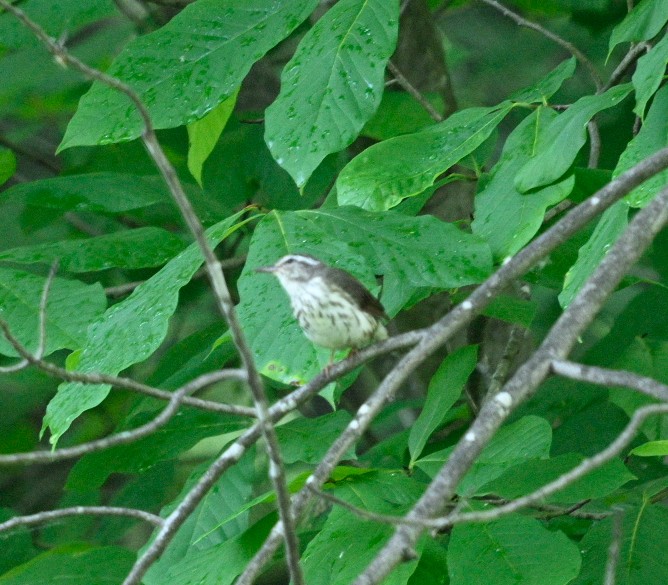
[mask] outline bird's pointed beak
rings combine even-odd
[[[264,273],[272,273],[276,271],[276,267],[272,265],[270,266],[265,266],[259,267],[255,269],[255,272]]]

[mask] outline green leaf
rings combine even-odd
[[[146,227],[86,239],[74,240],[16,248],[0,252],[0,260],[9,261],[22,264],[41,263],[51,264],[54,260],[59,260],[59,267],[69,272],[86,272],[103,270],[114,267],[133,269],[162,265],[184,248],[183,240],[175,235],[160,228]]]
[[[35,556],[38,552],[34,546],[31,532],[28,527],[17,527],[9,533],[3,534],[2,541],[2,550],[3,554],[0,557],[0,576],[13,567],[24,563],[31,558]],[[5,508],[0,508],[0,522],[4,522],[18,515],[16,512]]]
[[[83,491],[99,489],[112,473],[134,473],[145,472],[160,462],[173,459],[193,446],[204,438],[236,431],[248,426],[241,417],[201,411],[196,409],[183,409],[165,425],[150,435],[134,442],[89,454],[77,461],[70,473],[67,483],[67,489]],[[129,430],[152,421],[161,410],[152,410],[149,412],[143,411],[134,416],[121,430]]]
[[[576,59],[573,57],[562,62],[536,84],[528,88],[519,91],[513,94],[509,99],[514,102],[539,103],[545,103],[562,85],[565,80],[571,78],[575,72],[576,64]]]
[[[668,545],[668,531],[664,530],[668,523],[668,510],[661,505],[651,505],[646,501],[640,506],[631,508],[623,511],[619,560],[617,564],[617,574],[614,582],[618,585],[660,585],[668,582],[668,565],[661,561]],[[589,585],[602,582],[609,556],[608,552],[614,531],[612,517],[602,521],[594,523],[580,543],[582,554],[582,570],[579,576],[573,581],[571,585]]]
[[[630,92],[632,88],[629,83],[612,87],[603,94],[584,96],[545,126],[540,128],[534,143],[531,159],[524,164],[515,177],[515,186],[521,193],[547,185],[563,177],[573,163],[576,156],[586,141],[586,127],[591,118],[600,111],[613,107],[623,100]]]
[[[150,575],[142,582],[148,585],[156,582],[156,576],[161,573],[171,571],[172,567],[192,556],[208,550],[217,548],[217,544],[236,538],[248,528],[250,515],[247,505],[253,494],[253,487],[259,480],[256,465],[256,450],[252,446],[236,464],[218,479],[179,529],[166,550],[155,564]],[[210,466],[210,462],[204,462],[191,474],[177,498],[167,506],[161,510],[161,516],[166,517],[184,498]],[[163,579],[157,583],[164,583]]]
[[[396,137],[371,146],[355,158],[341,171],[336,184],[339,205],[355,205],[369,210],[380,211],[389,209],[399,204],[403,199],[417,195],[435,183],[438,176],[475,150],[492,132],[514,106],[509,101],[489,108],[471,108],[455,113],[446,120],[420,132]]]
[[[614,28],[610,36],[608,58],[615,47],[622,42],[636,42],[650,40],[658,34],[668,20],[668,0],[643,0],[627,14],[623,21]]]
[[[34,585],[38,583],[53,583],[58,582],[70,585],[110,585],[122,582],[134,563],[136,555],[129,550],[119,547],[90,548],[79,545],[69,545],[50,550],[17,567],[0,577],[0,585]]]
[[[632,77],[632,81],[636,95],[636,105],[633,110],[639,117],[644,118],[646,105],[652,96],[658,89],[664,78],[667,62],[668,64],[668,35],[666,35],[647,53],[638,59],[636,69]]]
[[[76,370],[83,372],[100,372],[116,375],[122,370],[147,358],[159,347],[166,334],[170,318],[177,306],[179,290],[188,283],[204,261],[197,245],[193,243],[151,278],[136,288],[128,298],[112,307],[89,327],[87,340],[76,364]],[[109,393],[110,385],[85,385],[78,383],[64,383],[59,386],[58,392],[48,405],[43,424],[43,431],[48,427],[51,432],[50,442],[55,445],[60,437],[81,413],[100,404]],[[207,230],[207,238],[212,246],[217,244],[254,217],[238,222],[242,211]]]
[[[584,460],[584,455],[573,453],[569,453],[546,460],[532,460],[523,462],[513,467],[497,478],[484,486],[484,491],[504,498],[513,499],[532,492],[563,475],[578,465]],[[575,503],[585,500],[602,498],[612,493],[625,484],[636,478],[619,459],[614,459],[605,465],[594,470],[562,490],[549,497],[547,501],[557,503]]]
[[[302,558],[305,580],[310,585],[347,585],[353,581],[375,556],[393,531],[392,526],[361,520],[347,510],[335,506],[330,513],[322,529],[308,544]],[[419,498],[424,486],[400,473],[369,473],[338,484],[332,492],[335,496],[367,511],[389,514],[402,514]],[[417,560],[404,564],[383,582],[384,585],[399,585],[406,582],[415,568]]]
[[[451,585],[487,585],[492,581],[496,585],[566,585],[578,574],[581,562],[578,547],[562,533],[548,530],[539,522],[533,518],[517,515],[513,515],[485,524],[464,524],[453,527],[448,550],[448,570]]]
[[[620,200],[603,213],[590,238],[585,245],[580,248],[577,261],[568,271],[565,277],[563,289],[559,296],[559,302],[563,308],[570,304],[586,281],[603,259],[612,245],[627,227],[629,208],[626,202]]]
[[[279,439],[283,460],[289,464],[298,461],[314,464],[319,463],[331,445],[347,426],[352,418],[346,411],[342,410],[315,418],[308,418],[300,417],[276,428],[276,433]],[[353,446],[347,450],[342,459],[356,459],[355,450]]]
[[[311,378],[328,360],[330,351],[315,349],[302,333],[292,315],[287,297],[276,280],[267,275],[253,272],[256,267],[271,264],[286,253],[311,253],[328,263],[346,269],[360,279],[372,291],[378,288],[373,275],[384,275],[382,301],[388,313],[394,316],[408,301],[415,290],[422,287],[451,288],[482,281],[492,268],[489,249],[474,237],[433,217],[423,216],[413,218],[390,212],[372,213],[355,208],[287,212],[273,211],[264,218],[257,227],[252,238],[247,262],[238,284],[240,296],[239,315],[252,346],[258,367],[264,375],[286,383],[301,383]]]
[[[630,455],[642,457],[664,456],[668,455],[668,440],[657,440],[655,441],[650,441],[636,447],[630,451]]]
[[[8,179],[12,177],[16,170],[16,159],[13,152],[9,149],[0,146],[0,185],[4,184]]]
[[[30,205],[66,211],[73,210],[81,212],[87,211],[109,213],[120,213],[149,206],[161,202],[169,201],[169,194],[161,177],[147,177],[114,173],[91,173],[82,175],[72,175],[34,181],[17,185],[7,190],[3,195],[3,199],[13,199],[20,200]]]
[[[500,260],[514,254],[524,247],[539,230],[543,222],[545,210],[566,198],[572,190],[575,182],[572,175],[559,182],[529,193],[521,193],[514,184],[514,178],[532,157],[535,137],[555,120],[558,116],[552,109],[540,107],[519,124],[508,137],[500,158],[487,179],[480,182],[480,191],[476,194],[474,220],[471,226],[473,233],[486,240],[492,249],[495,259]]]
[[[420,415],[411,427],[408,443],[411,460],[408,468],[412,468],[416,460],[420,455],[430,435],[439,427],[453,405],[460,396],[464,385],[475,368],[477,361],[478,349],[477,345],[469,345],[458,349],[447,356],[443,361],[429,383],[427,397]]]
[[[199,0],[188,5],[167,24],[154,32],[140,37],[129,43],[108,69],[109,74],[132,86],[149,111],[155,128],[169,128],[187,124],[202,117],[235,92],[252,65],[294,30],[317,6],[317,0],[278,0],[269,4],[264,0]],[[143,130],[143,123],[135,107],[125,95],[96,81],[81,100],[77,111],[69,124],[59,150],[80,145],[108,144],[137,138]]]
[[[101,315],[106,305],[106,300],[103,289],[99,284],[87,285],[80,281],[54,278],[46,304],[46,355],[63,348],[77,349],[85,342],[87,326]],[[40,300],[45,284],[45,277],[11,268],[0,268],[0,318],[6,321],[15,337],[32,352],[37,349],[39,337],[39,314]],[[19,355],[4,337],[0,335],[0,353],[10,356]]]
[[[385,91],[382,96],[381,102],[374,116],[369,119],[362,130],[361,134],[378,141],[395,137],[404,134],[417,132],[433,125],[434,121],[424,107],[409,94],[401,91]],[[443,101],[440,95],[435,93],[427,93],[423,96],[439,111],[443,111]]]
[[[111,17],[117,14],[112,0],[87,0],[83,2],[76,0],[31,0],[22,4],[21,8],[30,18],[44,28],[48,35],[57,39],[62,37],[63,33],[73,37],[81,28],[102,18]],[[16,49],[31,46],[37,46],[40,42],[33,33],[11,14],[3,12],[0,16],[0,46]]]
[[[547,457],[549,453],[552,436],[551,427],[545,419],[535,416],[526,416],[516,422],[504,427],[499,431],[485,448],[457,488],[457,493],[462,496],[485,495],[478,490],[484,485],[503,474],[505,470],[526,460]],[[427,473],[430,477],[434,477],[439,471],[454,449],[454,447],[448,448],[428,455],[417,461],[415,465]]]
[[[613,172],[613,178],[618,176],[649,156],[668,145],[668,86],[660,89],[655,95],[644,122],[637,135],[633,137],[620,157],[618,163]],[[651,201],[656,193],[668,183],[668,171],[664,170],[649,178],[627,195],[624,200],[633,207],[642,208]]]
[[[187,165],[189,170],[200,186],[202,186],[202,167],[213,150],[235,107],[238,93],[238,89],[202,118],[187,125],[189,144]]]
[[[513,324],[518,324],[526,328],[530,326],[536,314],[538,307],[536,302],[506,295],[500,295],[492,300],[492,302],[483,310],[482,314],[497,319]]]
[[[323,16],[303,38],[293,57],[285,67],[281,79],[281,91],[278,97],[266,111],[266,127],[265,140],[277,162],[288,171],[300,188],[304,186],[315,169],[328,154],[339,151],[353,142],[366,122],[377,109],[383,93],[385,66],[396,45],[399,14],[399,0],[340,0]]]

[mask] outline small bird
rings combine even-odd
[[[274,274],[289,296],[294,315],[307,338],[315,344],[331,350],[330,365],[335,351],[350,348],[354,351],[375,341],[381,341],[389,336],[382,321],[388,319],[382,304],[354,277],[345,271],[328,265],[314,257],[306,254],[291,254],[280,258],[274,265],[257,268],[255,271]]]

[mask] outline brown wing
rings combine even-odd
[[[389,319],[385,312],[384,307],[377,298],[373,296],[369,290],[358,280],[347,272],[341,269],[332,267],[328,267],[327,278],[334,284],[346,292],[356,303],[361,309],[379,319]]]

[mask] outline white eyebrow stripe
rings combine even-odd
[[[315,266],[321,263],[313,258],[296,254],[294,255],[285,256],[281,261],[281,264],[289,260],[290,259],[294,259],[302,262],[309,265]]]

